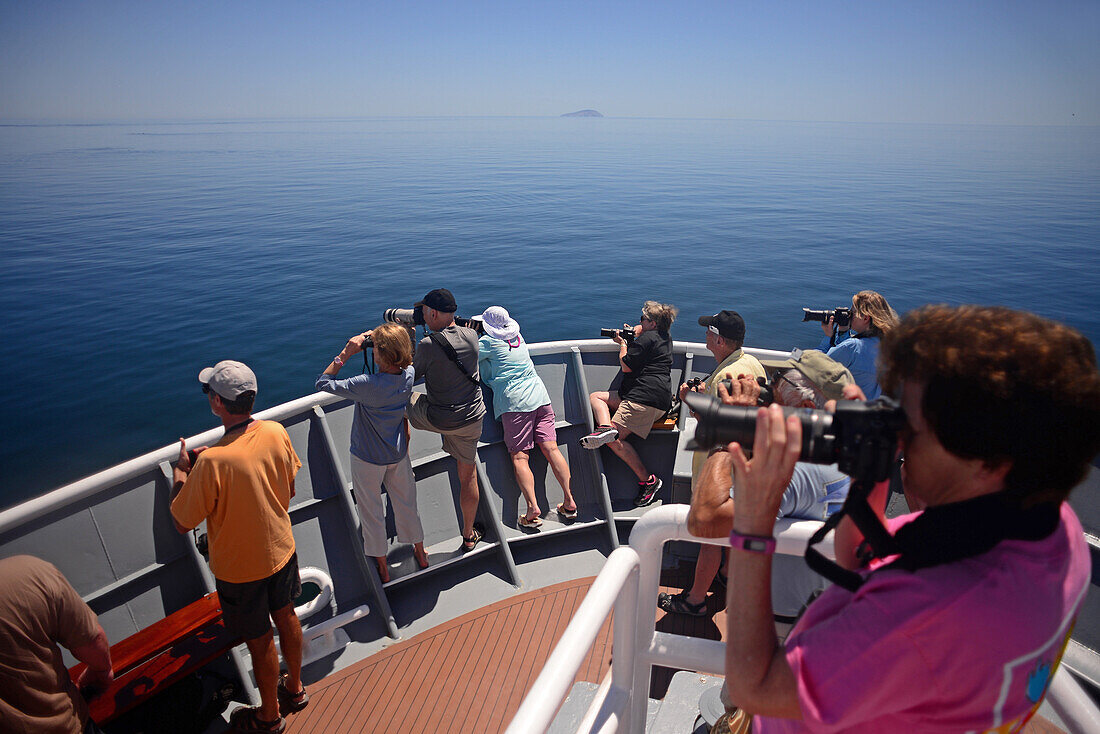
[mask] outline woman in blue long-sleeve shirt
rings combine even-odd
[[[821,326],[826,335],[819,346],[828,356],[848,368],[868,399],[878,398],[882,394],[877,379],[877,361],[880,339],[898,324],[898,315],[882,295],[874,291],[865,290],[853,295],[851,323],[849,331],[835,332],[832,318]]]
[[[406,327],[387,322],[373,330],[351,337],[344,348],[317,379],[316,388],[355,401],[350,446],[353,492],[360,517],[365,554],[375,558],[382,583],[390,581],[387,559],[388,546],[385,525],[385,507],[380,491],[384,482],[394,515],[398,539],[413,545],[414,557],[420,569],[428,567],[429,560],[423,545],[424,534],[417,509],[415,477],[408,454],[408,427],[405,412],[413,386],[413,349]],[[378,373],[357,375],[342,380],[335,377],[347,359],[363,350],[365,345],[372,349]]]

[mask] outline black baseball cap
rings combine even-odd
[[[452,293],[448,289],[435,289],[426,294],[422,301],[415,303],[414,307],[426,306],[441,312],[452,313],[457,312],[457,304]]]
[[[703,316],[698,319],[699,325],[706,327],[711,331],[725,338],[740,342],[744,342],[745,332],[745,323],[742,317],[736,311],[724,310],[712,316]]]

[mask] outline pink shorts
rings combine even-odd
[[[547,404],[540,407],[534,411],[526,412],[509,412],[502,414],[501,419],[503,427],[505,445],[509,453],[531,450],[536,443],[542,443],[550,441],[556,442],[555,414],[551,405]]]

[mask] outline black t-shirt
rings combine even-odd
[[[667,331],[646,331],[628,345],[623,361],[632,371],[625,373],[619,390],[620,398],[664,410],[671,408],[671,390],[672,342]]]

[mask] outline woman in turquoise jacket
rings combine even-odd
[[[529,465],[529,452],[537,443],[564,492],[563,502],[557,505],[557,515],[564,520],[577,519],[578,509],[570,488],[570,473],[568,465],[556,442],[555,416],[546,388],[536,372],[526,344],[521,337],[519,325],[502,306],[492,306],[482,314],[484,334],[479,340],[479,371],[481,379],[493,390],[494,415],[503,425],[505,445],[511,456],[517,481],[527,505],[527,512],[518,518],[518,525],[531,528],[541,525],[541,513],[534,490],[534,477]]]

